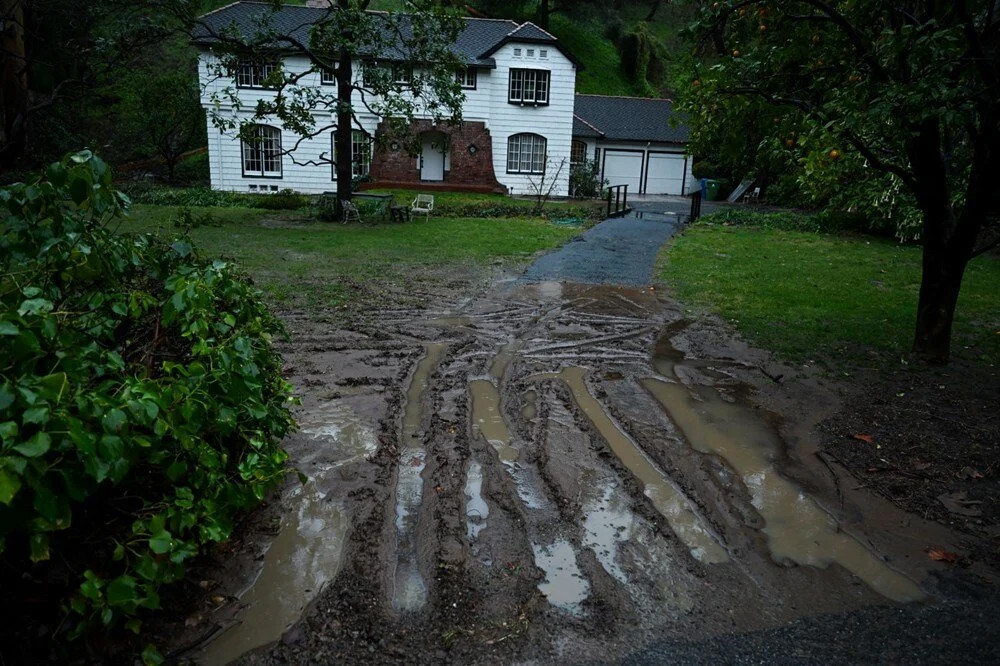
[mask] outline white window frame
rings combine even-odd
[[[476,67],[470,66],[456,71],[456,81],[462,89],[468,89],[475,90],[477,87],[478,72]]]
[[[320,69],[320,77],[321,85],[336,85],[336,76],[334,72],[326,69]]]
[[[360,129],[352,129],[351,145],[352,157],[351,161],[352,167],[352,178],[359,178],[370,175],[373,146],[373,139],[368,133]],[[337,175],[336,170],[337,163],[336,142],[336,135],[334,131],[331,135],[332,156],[332,180],[336,180]]]
[[[273,59],[246,57],[241,57],[237,62],[234,78],[237,88],[255,89],[274,88],[263,83],[276,71],[282,67],[280,61]]]
[[[254,138],[251,142],[241,138],[242,177],[273,178],[282,178],[283,172],[283,155],[281,147],[281,132],[280,128],[268,125],[260,124],[254,126]]]
[[[508,103],[523,105],[529,104],[537,106],[549,104],[549,95],[551,76],[550,70],[537,69],[511,68],[509,72]]]
[[[578,140],[572,140],[571,144],[570,161],[570,167],[584,164],[588,155],[588,148],[586,142]],[[578,153],[582,149],[582,154],[582,159],[574,159],[580,157],[581,157]]]
[[[539,175],[544,174],[547,160],[547,139],[540,135],[532,133],[521,133],[508,136],[507,151],[507,174],[518,174]]]

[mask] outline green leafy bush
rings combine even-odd
[[[593,160],[586,159],[581,163],[573,165],[570,170],[569,183],[570,192],[574,196],[584,198],[591,198],[599,196],[604,186],[608,184],[607,179],[601,180],[597,163]]]
[[[227,262],[203,260],[185,236],[170,243],[149,235],[119,235],[109,229],[123,214],[128,198],[112,190],[109,170],[99,158],[84,150],[52,165],[38,178],[0,190],[0,490],[0,586],[6,591],[33,585],[59,589],[66,598],[60,625],[71,638],[99,627],[125,626],[139,633],[142,610],[158,608],[161,586],[181,580],[192,557],[230,536],[236,517],[258,504],[284,477],[286,456],[279,444],[292,425],[288,408],[290,388],[281,377],[281,359],[270,343],[283,329],[242,274]]]
[[[175,178],[182,183],[204,187],[208,185],[210,181],[210,171],[207,151],[194,155],[178,163],[175,168]]]

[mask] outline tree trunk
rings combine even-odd
[[[946,162],[942,149],[942,136],[937,120],[930,118],[923,121],[908,141],[907,150],[915,178],[914,194],[923,213],[922,238],[922,271],[913,348],[914,355],[928,362],[939,364],[948,363],[954,314],[966,266],[972,257],[979,234],[985,222],[992,182],[993,167],[997,158],[995,151],[998,133],[990,128],[984,135],[974,137],[971,174],[966,188],[964,205],[960,213],[952,206]]]
[[[549,27],[550,9],[550,0],[540,0],[537,15],[538,25],[547,31]]]
[[[22,0],[0,0],[0,16],[8,19],[0,22],[0,51],[4,54],[0,62],[0,164],[9,165],[24,154],[26,143],[28,104],[27,65],[24,35],[24,10]]]
[[[916,356],[930,363],[941,364],[949,362],[950,345],[954,315],[965,269],[968,263],[970,251],[961,251],[953,241],[943,246],[924,242],[921,283],[919,295],[913,351]]]
[[[335,161],[337,204],[337,218],[343,217],[342,201],[350,200],[352,191],[352,129],[353,119],[351,109],[351,99],[353,91],[353,63],[351,55],[346,49],[341,49],[335,71],[338,105],[336,110],[335,153],[333,157]],[[349,0],[339,0],[340,9],[346,12],[349,8]]]

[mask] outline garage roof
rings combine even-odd
[[[686,143],[689,139],[689,129],[682,114],[673,111],[672,100],[577,94],[575,99],[573,135],[610,140]]]

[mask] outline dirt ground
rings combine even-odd
[[[175,661],[211,664],[358,663],[608,662],[645,654],[653,661],[670,661],[669,654],[649,650],[658,643],[707,645],[733,635],[771,635],[815,618],[939,607],[970,586],[992,596],[995,562],[967,542],[988,540],[995,515],[914,514],[920,496],[966,491],[965,509],[985,507],[996,470],[987,453],[965,480],[943,466],[918,469],[935,482],[894,495],[884,485],[927,457],[917,448],[874,462],[870,448],[896,436],[929,448],[960,434],[985,447],[996,432],[996,413],[936,412],[957,430],[916,423],[883,396],[897,389],[892,379],[858,394],[808,368],[787,367],[736,339],[724,323],[708,318],[690,322],[672,299],[649,288],[604,287],[555,282],[528,284],[497,276],[406,296],[405,305],[371,308],[346,321],[287,312],[291,341],[283,346],[288,375],[303,401],[297,415],[302,428],[286,442],[294,465],[308,480],[290,482],[243,530],[243,536],[201,569],[187,615],[158,629]],[[957,563],[928,558],[929,548],[961,555]],[[906,389],[929,401],[938,396],[927,386]],[[928,427],[936,433],[931,441],[916,436]],[[874,445],[851,437],[871,434]],[[967,640],[992,640],[980,631]]]

